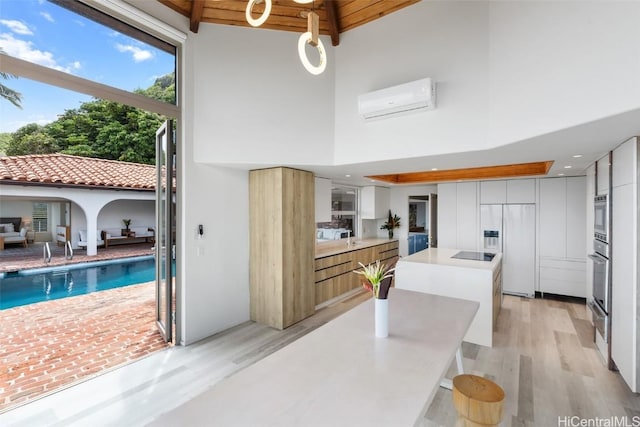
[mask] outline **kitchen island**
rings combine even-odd
[[[348,244],[347,239],[322,242],[316,244],[315,255],[315,303],[317,309],[349,295],[361,287],[361,276],[354,274],[353,270],[359,269],[359,263],[366,265],[379,260],[384,263],[391,264],[396,262],[398,255],[398,239],[380,239],[376,238],[356,239],[351,238]]]
[[[461,251],[456,249],[430,248],[400,259],[396,265],[395,280],[396,288],[476,301],[480,303],[480,307],[476,316],[465,336],[464,341],[485,346],[492,347],[493,338],[493,332],[502,301],[502,255],[498,254],[490,261],[457,259],[452,257]]]

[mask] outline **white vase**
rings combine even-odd
[[[386,338],[388,335],[388,299],[379,299],[375,298],[375,336],[379,338]]]

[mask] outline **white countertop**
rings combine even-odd
[[[370,299],[271,355],[218,384],[211,389],[158,419],[153,425],[291,426],[409,426],[417,424],[428,408],[478,308],[475,302],[391,288],[389,298],[389,338],[374,337],[374,300]]]
[[[347,238],[316,243],[315,256],[316,259],[366,248],[393,242],[398,241],[398,239],[370,238],[357,238],[352,237],[351,240],[352,244],[347,246]]]
[[[434,264],[448,266],[489,270],[493,270],[500,265],[502,254],[498,252],[491,262],[485,261],[467,260],[454,258],[450,258],[461,250],[459,249],[434,248],[430,248],[425,250],[417,252],[409,256],[401,258],[399,262],[412,262],[428,264]]]

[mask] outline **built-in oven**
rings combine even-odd
[[[607,195],[601,195],[594,198],[594,235],[595,239],[605,242],[608,242],[609,216],[609,207],[607,197]]]
[[[592,298],[589,305],[593,315],[593,322],[595,327],[599,331],[605,342],[608,342],[608,317],[610,309],[610,301],[611,291],[609,270],[610,266],[608,244],[597,239],[594,239],[594,253],[589,256],[593,262],[593,287]]]

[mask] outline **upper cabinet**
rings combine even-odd
[[[605,195],[609,193],[610,170],[611,162],[608,154],[596,162],[596,195]]]
[[[314,177],[315,187],[315,223],[324,222],[331,222],[331,188],[332,184],[330,179]]]
[[[567,178],[552,178],[540,180],[539,222],[540,226],[539,238],[540,246],[540,256],[544,257],[578,259],[582,260],[586,258],[586,177],[569,177]]]
[[[512,204],[519,204],[536,203],[536,179],[518,179],[516,180],[511,180],[507,181],[506,189],[507,199],[507,203]]]
[[[536,179],[516,179],[514,180],[484,181],[480,183],[480,204],[511,204],[536,203]]]
[[[498,181],[486,181],[480,182],[480,204],[502,204],[507,203],[507,183],[503,180]]]
[[[617,187],[623,185],[630,184],[634,182],[636,172],[637,154],[637,139],[635,136],[615,149],[612,154],[613,159],[612,178],[612,187]]]
[[[454,248],[466,250],[477,250],[479,228],[478,219],[478,197],[477,192],[478,182],[463,182],[461,183],[450,183],[438,184],[438,247],[445,248]]]
[[[361,189],[361,215],[362,219],[374,219],[387,218],[390,206],[390,192],[389,188],[374,186],[366,186]]]

